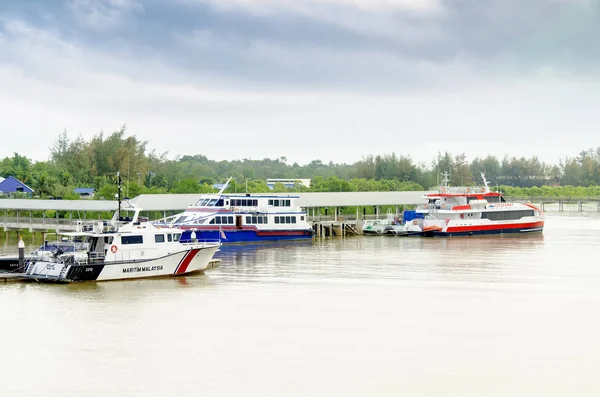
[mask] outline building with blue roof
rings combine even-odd
[[[84,187],[86,188],[78,188],[74,189],[74,193],[78,194],[81,197],[79,198],[86,199],[93,198],[94,196],[95,189],[94,188],[90,188]]]
[[[29,187],[28,186],[12,176],[8,176],[0,182],[0,192],[4,195],[12,196],[19,193],[23,193],[30,196],[33,194],[34,190]]]

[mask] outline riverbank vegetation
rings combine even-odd
[[[215,191],[213,184],[222,182],[233,176],[228,192],[310,191],[319,192],[379,191],[425,190],[440,184],[440,172],[450,172],[452,185],[466,185],[481,184],[480,172],[484,172],[491,186],[511,196],[600,196],[600,148],[582,151],[577,157],[563,159],[557,164],[546,164],[534,156],[530,158],[505,157],[501,159],[491,156],[468,160],[465,154],[438,153],[429,163],[416,163],[407,155],[370,155],[350,164],[324,163],[320,160],[314,160],[307,164],[289,163],[285,157],[258,160],[248,159],[221,161],[211,160],[201,154],[169,158],[168,154],[147,150],[147,142],[127,133],[125,127],[110,134],[99,133],[87,141],[80,136],[72,138],[66,131],[60,133],[49,149],[49,160],[35,162],[21,154],[16,153],[0,161],[0,176],[12,175],[34,189],[36,197],[74,199],[79,198],[74,192],[75,187],[93,187],[97,198],[112,199],[116,193],[115,176],[118,171],[122,175],[125,196],[134,197],[140,194],[167,193],[198,193]],[[271,191],[265,182],[270,178],[288,178],[311,179],[311,188],[298,184],[291,189],[277,183]]]

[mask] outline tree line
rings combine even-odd
[[[577,156],[560,160],[558,164],[546,164],[534,156],[529,158],[504,156],[501,160],[492,155],[469,161],[464,153],[454,155],[448,152],[439,153],[428,163],[416,163],[409,156],[396,154],[370,155],[350,164],[324,163],[320,160],[314,160],[307,164],[289,163],[285,157],[258,160],[248,159],[225,161],[210,160],[203,154],[169,157],[167,152],[147,151],[148,142],[139,140],[135,135],[128,135],[125,126],[109,134],[100,133],[85,141],[81,136],[71,138],[66,130],[59,134],[49,149],[49,160],[35,162],[18,152],[0,161],[0,175],[5,177],[12,175],[34,189],[36,197],[49,197],[78,198],[73,191],[75,187],[93,187],[97,198],[111,199],[116,192],[115,177],[118,171],[124,182],[124,196],[134,197],[140,194],[165,193],[193,193],[214,192],[213,183],[223,183],[228,177],[233,177],[227,192],[311,191],[324,192],[425,190],[439,185],[441,172],[449,172],[452,184],[456,186],[480,184],[482,171],[491,185],[510,195],[600,196],[600,148],[584,150]],[[272,191],[265,182],[269,178],[288,178],[311,179],[310,189],[298,183],[291,189],[277,183]]]

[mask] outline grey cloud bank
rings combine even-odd
[[[429,1],[429,8],[410,1],[364,2],[313,0],[301,2],[243,1],[76,0],[62,1],[23,0],[0,3],[0,114],[3,136],[13,137],[0,148],[0,157],[17,152],[42,161],[51,143],[62,129],[88,138],[101,131],[109,132],[127,123],[129,132],[149,142],[148,147],[174,155],[200,153],[215,159],[281,157],[302,163],[317,160],[352,163],[365,155],[395,152],[410,156],[417,161],[428,161],[440,151],[466,154],[470,157],[493,155],[535,156],[553,162],[600,144],[594,130],[600,119],[593,105],[599,98],[597,67],[600,8],[596,2],[556,0]]]

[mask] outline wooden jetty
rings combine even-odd
[[[27,278],[25,274],[24,273],[4,272],[0,272],[0,283],[17,282],[25,281]]]

